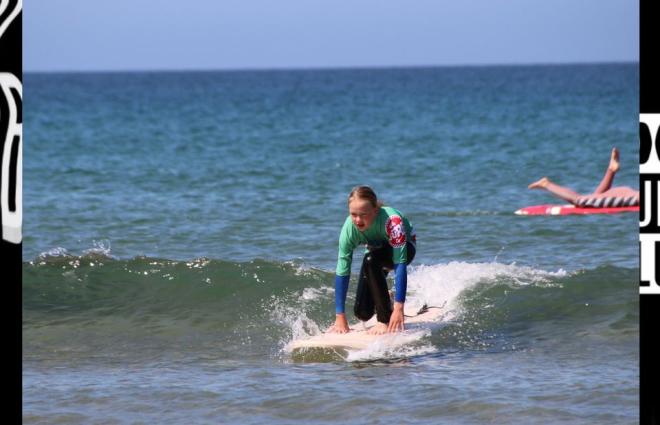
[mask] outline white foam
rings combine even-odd
[[[408,286],[406,304],[416,307],[426,304],[430,306],[440,306],[444,304],[447,311],[451,312],[458,308],[458,298],[462,292],[480,283],[504,279],[514,284],[521,285],[548,283],[551,277],[559,277],[568,274],[563,270],[552,272],[544,271],[525,266],[519,266],[514,263],[510,264],[504,264],[495,262],[483,263],[471,263],[454,261],[447,264],[423,265],[412,267],[408,275]]]
[[[308,317],[303,308],[298,308],[284,304],[276,299],[271,314],[271,318],[287,327],[288,327],[291,332],[291,338],[287,341],[282,341],[286,346],[286,342],[319,334],[322,332],[317,323]]]
[[[111,257],[111,245],[110,241],[106,239],[107,240],[96,241],[95,239],[93,242],[93,247],[83,251],[83,255],[100,255],[106,257]]]
[[[70,256],[70,255],[66,249],[62,247],[57,247],[49,250],[45,252],[40,253],[38,257],[43,259],[44,258],[51,257]]]
[[[303,290],[300,296],[300,300],[308,302],[313,301],[319,299],[325,299],[330,296],[334,296],[334,288],[327,286],[322,286],[324,287],[316,288],[310,287]]]
[[[278,322],[289,329],[291,337],[284,341],[281,341],[281,345],[285,346],[292,340],[318,335],[322,333],[320,326],[312,319],[308,317],[308,310],[318,302],[323,302],[327,299],[334,298],[334,288],[323,286],[318,288],[310,287],[306,288],[290,297],[280,298],[273,295],[270,301],[266,307],[271,312],[270,314],[273,321]]]
[[[425,338],[430,337],[431,333],[431,329],[416,329],[399,333],[386,335],[370,344],[367,348],[359,350],[349,350],[346,360],[351,362],[358,361],[398,358],[405,358],[437,352],[437,348],[429,343],[419,344]]]
[[[295,260],[285,261],[284,264],[292,268],[295,275],[297,276],[310,277],[319,271],[323,272],[323,270],[308,265],[299,259]]]
[[[408,286],[405,309],[415,311],[425,305],[432,307],[442,307],[443,313],[435,322],[410,328],[404,332],[387,336],[376,341],[365,349],[349,351],[346,361],[355,361],[409,357],[431,353],[438,350],[429,342],[425,342],[431,335],[432,331],[448,323],[460,314],[460,296],[462,292],[482,283],[506,282],[514,286],[534,285],[538,284],[547,285],[551,284],[552,278],[566,276],[567,272],[561,269],[555,272],[551,272],[518,265],[493,262],[485,263],[472,263],[455,261],[445,264],[421,265],[410,268],[408,275]],[[307,311],[313,302],[321,302],[330,305],[334,299],[334,288],[325,286],[318,288],[305,288],[295,299],[299,307],[285,306],[278,299],[274,311],[275,317],[291,329],[292,339],[283,343],[284,347],[292,340],[320,334],[321,331],[317,323],[307,316]]]

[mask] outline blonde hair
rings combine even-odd
[[[354,186],[348,197],[348,205],[354,199],[359,199],[366,200],[375,208],[379,208],[383,206],[385,202],[379,201],[376,194],[371,187],[364,185]]]

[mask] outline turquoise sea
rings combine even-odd
[[[618,64],[198,72],[70,73],[28,73],[24,75],[23,242],[23,422],[27,424],[200,423],[260,424],[325,423],[570,424],[637,423],[639,413],[638,214],[522,218],[512,213],[522,206],[563,202],[526,186],[544,175],[585,194],[598,186],[614,145],[621,151],[621,167],[614,184],[638,187],[638,63]],[[368,349],[342,357],[295,357],[283,349],[293,338],[319,333],[334,321],[334,276],[339,230],[347,214],[346,197],[355,184],[371,184],[380,198],[408,216],[416,230],[419,248],[409,273],[408,303],[445,304],[445,318],[412,344],[397,350]],[[355,252],[347,305],[351,307],[362,253]]]

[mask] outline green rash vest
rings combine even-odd
[[[346,276],[350,275],[353,251],[358,245],[365,244],[371,246],[380,246],[386,241],[393,249],[393,255],[392,259],[394,264],[407,263],[407,252],[406,241],[414,241],[414,235],[412,227],[408,219],[400,212],[392,207],[381,206],[374,221],[364,232],[359,231],[352,221],[350,216],[347,217],[341,230],[339,241],[338,258],[336,272],[337,276]]]

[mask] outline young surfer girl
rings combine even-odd
[[[351,268],[353,250],[359,245],[367,245],[358,280],[354,310],[355,316],[362,321],[368,321],[375,313],[377,317],[377,324],[366,332],[373,334],[379,334],[404,330],[404,306],[407,284],[407,266],[414,258],[416,251],[416,236],[408,219],[399,211],[380,202],[372,189],[368,186],[356,186],[349,195],[348,200],[349,215],[346,219],[340,233],[335,285],[336,319],[334,325],[329,328],[329,332],[344,333],[349,331],[345,310],[345,303]],[[386,274],[393,269],[395,273],[395,293],[393,306],[387,286]]]
[[[626,186],[616,187],[612,188],[612,183],[615,175],[619,168],[619,152],[615,146],[612,150],[609,164],[604,176],[596,189],[592,194],[582,195],[570,189],[557,184],[544,177],[528,186],[529,189],[545,189],[554,195],[579,207],[591,207],[595,208],[604,207],[622,207],[639,205],[639,191]]]

